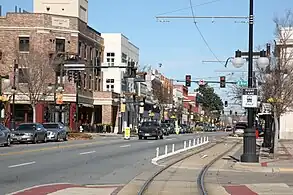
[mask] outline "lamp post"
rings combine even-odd
[[[122,132],[122,128],[124,120],[124,114],[123,114],[125,111],[124,107],[122,110],[122,104],[125,104],[126,100],[124,97],[118,97],[120,98],[115,98],[114,101],[115,102],[119,103],[118,109],[119,113],[118,118],[118,134],[121,134]]]
[[[16,86],[16,73],[18,69],[18,64],[16,60],[14,60],[14,64],[13,77],[13,83],[11,93],[12,91],[12,101],[11,116],[11,129],[13,129],[14,131],[15,127],[15,102]]]
[[[243,153],[241,156],[241,161],[244,162],[257,162],[259,161],[258,157],[256,153],[256,142],[255,129],[253,128],[254,120],[254,108],[248,108],[247,111],[247,115],[248,125],[244,132],[243,144]],[[253,53],[254,55],[253,48],[253,24],[254,20],[253,5],[253,0],[249,0],[249,36],[248,57],[248,88],[252,88],[253,86]],[[235,57],[232,61],[232,63],[236,68],[240,68],[244,63],[245,61],[241,56],[241,51],[237,50],[235,53]],[[258,58],[258,63],[259,67],[263,67],[268,65],[268,59],[263,59],[267,57],[263,56],[264,52],[263,51],[259,53],[261,55],[259,59]]]

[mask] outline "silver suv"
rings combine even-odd
[[[2,124],[0,124],[0,144],[6,146],[10,146],[11,142],[11,131],[6,127]]]

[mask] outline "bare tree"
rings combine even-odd
[[[273,112],[275,133],[274,138],[274,154],[277,154],[278,143],[279,129],[279,119],[281,115],[293,109],[293,68],[292,64],[293,60],[293,14],[291,11],[287,11],[285,16],[273,19],[276,26],[276,40],[273,46],[273,53],[270,59],[270,66],[265,70],[261,70],[260,79],[263,83],[261,87],[261,94],[263,98],[263,101],[271,103]]]
[[[53,80],[54,82],[54,71],[51,66],[50,61],[48,56],[36,50],[32,50],[27,54],[23,54],[19,56],[18,84],[18,90],[22,95],[27,97],[28,101],[29,101],[33,111],[33,122],[36,122],[36,106],[40,101],[45,100],[46,96],[50,94],[52,89],[48,87]]]

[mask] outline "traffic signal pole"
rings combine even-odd
[[[203,81],[206,83],[216,84],[220,84],[220,81],[214,81],[210,80],[212,81]],[[225,81],[226,84],[237,84],[237,82],[233,81]],[[190,80],[191,83],[199,83],[202,81],[200,80]],[[185,82],[187,81],[181,80],[174,80],[172,81],[179,82]]]

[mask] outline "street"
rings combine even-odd
[[[75,141],[66,143],[50,143],[46,145],[42,144],[34,145],[19,145],[8,148],[1,148],[0,158],[1,162],[0,190],[1,194],[11,193],[25,188],[43,184],[54,183],[96,184],[124,184],[140,173],[152,168],[151,160],[155,155],[155,147],[159,147],[162,152],[166,144],[175,144],[176,148],[183,147],[183,141],[205,135],[209,135],[211,139],[216,136],[223,136],[225,133],[200,133],[198,134],[174,135],[167,136],[162,140],[138,140],[135,136],[129,140],[124,140],[121,138],[109,137],[88,141]]]

